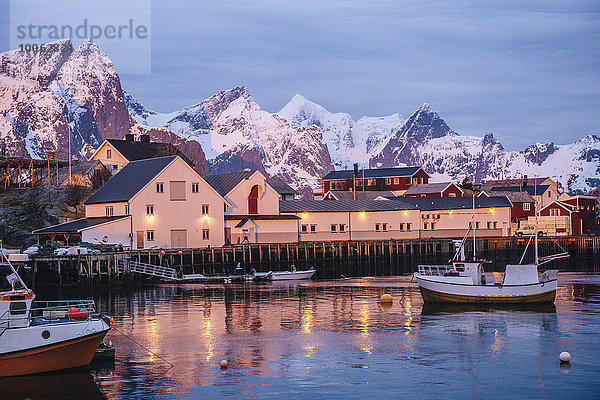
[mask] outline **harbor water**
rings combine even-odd
[[[38,376],[0,379],[0,399],[137,399],[148,398],[175,399],[218,398],[364,398],[375,395],[391,398],[529,398],[544,399],[567,398],[598,398],[600,386],[600,273],[565,272],[558,275],[559,286],[555,305],[518,307],[458,307],[424,306],[418,288],[409,276],[343,279],[301,282],[226,284],[164,284],[121,291],[95,294],[100,310],[115,317],[115,327],[107,337],[117,349],[116,362],[112,364],[93,364],[89,370]],[[571,364],[561,364],[558,356],[563,351],[571,352]],[[392,295],[394,301],[390,306],[378,302],[384,292]],[[220,369],[220,360],[228,360],[228,369]]]

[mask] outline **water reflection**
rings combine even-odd
[[[93,376],[87,371],[80,371],[76,372],[72,372],[24,377],[0,378],[0,399],[6,400],[17,399],[24,399],[41,400],[45,399],[52,400],[80,398],[83,399],[106,399],[106,397],[94,380]]]
[[[361,397],[379,391],[397,391],[413,397],[435,397],[467,394],[473,397],[485,397],[502,392],[507,396],[552,397],[559,383],[580,394],[592,387],[599,389],[598,383],[583,388],[562,380],[556,359],[558,352],[568,349],[574,354],[590,354],[568,375],[590,380],[598,366],[598,324],[600,278],[596,275],[569,274],[560,280],[556,306],[453,306],[423,305],[418,289],[409,277],[369,278],[302,283],[207,285],[165,285],[99,297],[100,308],[116,316],[116,329],[108,337],[117,348],[117,360],[114,370],[97,370],[93,375],[109,398],[137,398],[159,396],[190,398],[223,396],[276,398],[285,395],[293,397],[342,396]],[[394,303],[386,307],[377,301],[384,292],[392,295]],[[229,369],[221,371],[219,365],[221,359],[229,360]],[[150,353],[128,339],[132,338],[151,351]],[[172,370],[158,355],[174,365]],[[507,379],[513,385],[506,389]]]

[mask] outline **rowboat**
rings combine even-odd
[[[0,260],[0,271],[8,272],[6,276],[11,290],[0,290],[0,377],[4,377],[35,374],[81,367],[89,364],[103,338],[110,329],[111,318],[95,312],[95,305],[93,301],[83,300],[34,302],[35,293],[27,287],[3,251]]]

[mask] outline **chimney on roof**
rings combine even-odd
[[[140,135],[139,140],[142,143],[150,143],[150,135],[146,134],[142,134],[144,135]]]
[[[358,175],[358,165],[356,162],[354,165],[354,176],[357,177]]]
[[[134,135],[129,133],[125,135],[125,141],[130,142],[134,142]]]
[[[250,168],[246,168],[242,171],[245,172],[249,172],[252,170]]]
[[[523,182],[523,188],[526,188],[528,185],[528,179],[527,175],[524,175]]]

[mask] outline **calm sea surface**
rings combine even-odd
[[[96,296],[101,310],[115,316],[116,326],[107,337],[118,348],[115,365],[94,365],[90,371],[22,378],[0,379],[0,399],[71,399],[218,398],[366,398],[374,395],[389,398],[578,398],[600,398],[600,274],[560,273],[556,306],[500,309],[424,307],[417,287],[408,277],[362,278],[301,283],[164,285]],[[562,351],[569,351],[573,358],[570,366],[561,366],[557,356]],[[395,301],[389,308],[378,304],[382,293],[390,293]],[[223,359],[229,360],[229,369],[221,370],[218,363]]]

